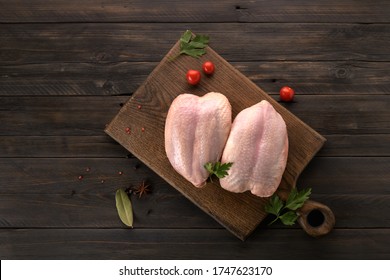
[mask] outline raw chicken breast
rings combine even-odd
[[[231,128],[232,119],[231,114],[231,106],[228,100],[224,95],[215,92],[211,92],[201,97],[190,94],[181,94],[172,103],[168,113],[165,125],[165,148],[167,156],[174,169],[194,185],[202,188],[209,175],[204,165],[209,162],[215,163],[220,160],[221,156]]]
[[[282,176],[286,166],[288,151],[288,139],[286,125],[282,117],[275,110],[269,102],[264,100],[246,109],[245,109],[238,114],[235,119],[222,156],[222,163],[233,162],[232,168],[228,171],[229,175],[219,180],[221,185],[225,189],[234,192],[243,192],[249,190],[255,195],[262,197],[266,197],[270,196],[275,192],[281,181]]]

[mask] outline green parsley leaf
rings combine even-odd
[[[228,176],[228,172],[231,167],[233,164],[232,162],[221,164],[221,162],[217,162],[214,164],[210,162],[204,165],[205,169],[209,172],[210,176],[214,175],[221,179],[227,176]]]
[[[298,217],[298,214],[296,212],[292,211],[289,211],[283,214],[284,215],[279,216],[279,218],[283,224],[288,226],[293,225],[294,225]]]
[[[213,163],[209,162],[210,163],[206,163],[204,166],[207,171],[211,174],[215,173],[214,172],[213,167],[214,167]]]
[[[181,42],[181,47],[183,50],[194,49],[201,49],[205,48],[206,45],[202,42],[196,42],[193,41],[189,42]]]
[[[280,212],[283,207],[283,202],[278,196],[274,194],[270,199],[269,203],[265,205],[265,211],[268,213],[278,216]]]
[[[180,38],[180,53],[170,59],[171,61],[178,57],[179,55],[183,54],[188,55],[192,57],[198,58],[206,53],[205,47],[206,48],[209,41],[209,37],[205,35],[193,35],[193,34],[190,30],[186,30],[182,36]]]
[[[181,35],[180,41],[184,43],[189,43],[190,39],[191,41],[192,36],[192,32],[190,30],[186,30],[182,36]]]
[[[180,54],[184,54],[194,57],[198,58],[199,57],[206,53],[207,52],[203,49],[185,49],[181,51]]]
[[[303,206],[304,202],[308,199],[311,193],[311,188],[304,189],[298,192],[294,187],[290,193],[285,203],[275,194],[270,198],[264,209],[268,213],[275,215],[277,217],[273,221],[268,224],[270,225],[280,219],[284,225],[293,225],[296,221],[299,215],[296,211]]]
[[[285,208],[292,210],[296,210],[301,207],[304,203],[309,197],[311,193],[311,189],[310,188],[306,189],[304,189],[298,192],[296,188],[294,188],[290,193],[286,202]]]
[[[197,42],[202,43],[206,45],[209,43],[209,36],[205,35],[195,35],[195,36],[192,40],[192,42],[195,42],[193,43]]]
[[[122,189],[118,189],[116,192],[116,197],[115,195],[116,201],[116,206],[118,213],[119,217],[124,224],[130,227],[133,227],[133,216],[132,205],[128,196],[126,192]]]

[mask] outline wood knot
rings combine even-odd
[[[345,65],[343,66],[338,66],[333,70],[335,78],[340,79],[346,79],[350,77],[351,73],[350,67]]]
[[[114,85],[111,81],[107,80],[103,85],[102,88],[103,88],[105,92],[110,93],[112,90],[113,92]]]
[[[105,52],[100,52],[96,54],[95,57],[96,61],[100,61],[104,60],[104,59],[106,56]]]
[[[247,8],[242,7],[239,5],[235,5],[235,9],[238,10],[246,10]]]
[[[112,56],[111,54],[110,56],[110,54],[103,51],[104,52],[99,52],[95,53],[93,57],[92,56],[92,60],[93,60],[98,63],[102,63],[109,62],[111,60]]]
[[[251,16],[250,10],[248,8],[240,6],[241,5],[236,5],[235,8],[235,10],[237,14],[238,19],[236,19],[240,22],[247,22],[249,17]]]

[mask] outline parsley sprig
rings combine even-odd
[[[222,164],[221,162],[217,162],[215,163],[209,162],[204,165],[204,168],[208,171],[210,175],[210,180],[213,174],[214,175],[220,179],[226,177],[228,174],[229,169],[230,169],[233,164],[234,163],[230,162]]]
[[[180,38],[180,52],[175,56],[170,59],[172,61],[180,55],[183,54],[188,55],[192,57],[198,58],[206,53],[205,47],[206,48],[209,41],[209,36],[205,35],[194,35],[190,30],[186,30],[182,36]]]
[[[265,211],[276,216],[276,218],[268,224],[271,225],[279,219],[285,225],[294,225],[298,217],[298,213],[295,211],[303,206],[304,202],[308,199],[311,193],[311,188],[304,189],[299,192],[295,187],[290,193],[285,203],[275,194],[270,198],[269,202],[265,206]]]

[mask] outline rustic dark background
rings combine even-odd
[[[177,259],[236,259],[390,259],[390,2],[386,0],[370,1],[337,0],[301,1],[278,0],[270,1],[203,1],[167,0],[163,1],[31,0],[0,1],[0,259]],[[327,138],[327,143],[299,178],[298,187],[313,187],[312,198],[330,206],[336,215],[336,227],[329,235],[319,239],[310,238],[297,226],[289,228],[276,224],[268,228],[266,220],[245,243],[239,240],[191,203],[103,132],[104,128],[186,29],[211,36],[211,47],[277,100],[280,86],[289,85],[297,91],[296,102],[285,106],[300,118]],[[116,213],[114,194],[116,189],[139,185],[145,179],[154,192],[140,199],[132,197],[135,214],[135,229],[129,230],[122,225]]]

